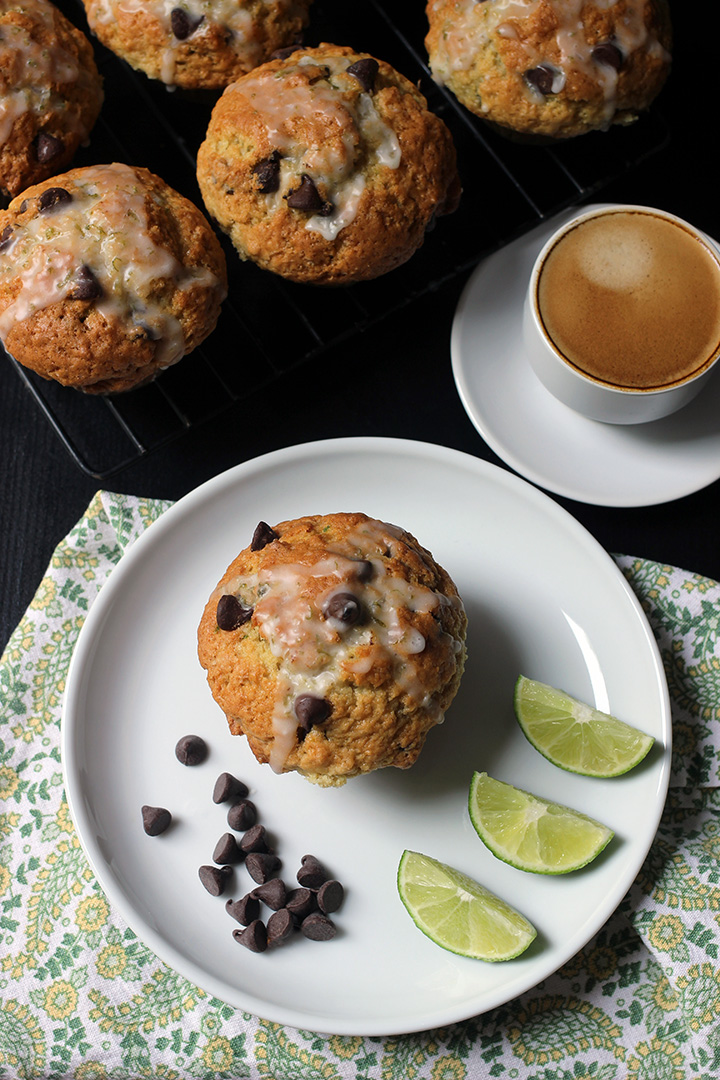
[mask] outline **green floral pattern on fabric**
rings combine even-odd
[[[90,605],[127,546],[162,514],[168,503],[101,492],[55,552],[46,575],[0,661],[0,1077],[15,1080],[339,1080],[696,1080],[717,1077],[720,1065],[720,585],[706,579],[646,560],[618,557],[617,562],[644,607],[658,642],[670,687],[673,709],[674,749],[671,788],[658,833],[646,861],[623,904],[591,942],[554,975],[523,996],[490,1013],[435,1031],[381,1038],[326,1035],[284,1027],[241,1012],[212,997],[160,962],[113,910],[94,879],[77,839],[64,794],[59,748],[60,709],[71,653]]]

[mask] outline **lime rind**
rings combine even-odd
[[[468,801],[470,819],[481,840],[496,857],[515,868],[532,873],[555,875],[569,873],[585,866],[595,859],[615,835],[608,827],[577,810],[542,798],[476,771],[471,782]]]
[[[437,860],[417,852],[406,850],[401,857],[397,874],[397,889],[403,904],[417,927],[432,941],[447,950],[462,956],[492,962],[514,959],[523,953],[535,938],[537,931],[524,916],[499,897],[465,874]]]
[[[581,775],[599,778],[612,778],[625,774],[640,763],[653,745],[654,738],[609,714],[596,709],[549,685],[520,676],[515,684],[514,709],[520,727],[532,746],[556,766]]]

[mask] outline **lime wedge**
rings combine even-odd
[[[519,724],[531,744],[552,763],[566,770],[589,776],[607,778],[624,774],[638,764],[647,754],[654,742],[653,738],[608,714],[599,711],[548,685],[520,676],[515,685],[514,706]]]
[[[439,946],[463,956],[488,961],[510,960],[524,952],[536,936],[536,930],[524,917],[504,901],[464,874],[426,855],[407,850],[403,853],[398,867],[397,886],[402,901],[418,928]]]
[[[578,811],[542,798],[476,771],[471,782],[468,805],[471,821],[481,839],[496,857],[521,870],[544,874],[563,874],[587,865],[604,849],[614,834],[609,828]]]

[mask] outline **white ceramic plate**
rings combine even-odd
[[[720,377],[716,374],[696,399],[670,417],[640,425],[612,425],[586,419],[555,399],[538,380],[524,354],[522,335],[522,307],[534,260],[551,233],[564,222],[593,207],[583,207],[556,217],[484,260],[470,278],[459,303],[453,325],[451,344],[453,371],[460,398],[474,426],[498,456],[520,474],[548,490],[586,503],[624,507],[664,503],[701,489],[720,478]]]
[[[84,847],[106,894],[136,932],[167,963],[220,999],[268,1019],[328,1033],[387,1034],[432,1028],[483,1012],[529,989],[575,953],[608,918],[634,879],[654,836],[668,781],[670,726],[667,690],[656,645],[640,606],[612,560],[580,525],[548,497],[505,470],[448,449],[401,440],[353,439],[306,444],[250,461],[208,482],[175,505],[127,552],[92,607],[73,656],[63,719],[63,757],[69,803]],[[247,544],[258,521],[355,509],[403,525],[423,542],[455,578],[469,615],[468,665],[459,694],[443,725],[431,732],[421,759],[409,772],[390,769],[355,779],[340,789],[319,789],[296,775],[277,776],[255,762],[243,739],[230,736],[196,659],[196,628],[207,598],[234,555]],[[276,836],[286,880],[292,881],[302,855],[313,852],[348,889],[335,940],[320,944],[300,938],[273,952],[253,955],[233,940],[224,901],[253,887],[244,866],[226,897],[211,898],[197,878],[226,827],[225,808],[211,802],[215,777],[226,769],[246,780],[265,826]],[[588,870],[555,879],[524,874],[495,860],[476,837],[466,812],[467,791],[474,768],[565,802],[605,821],[618,836]],[[538,938],[522,959],[496,966],[445,953],[415,928],[396,895],[396,866],[405,847],[440,858],[478,879],[524,912],[538,928]],[[563,687],[653,734],[659,744],[637,770],[613,782],[587,779],[557,770],[530,747],[513,718],[513,686],[519,672]],[[188,732],[203,735],[212,751],[202,766],[184,768],[174,757],[175,741]],[[140,807],[145,803],[167,806],[175,816],[171,830],[153,839],[142,831]]]

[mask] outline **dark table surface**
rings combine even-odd
[[[489,449],[466,416],[454,386],[450,362],[450,333],[455,306],[467,275],[462,273],[277,380],[174,441],[102,480],[79,469],[10,362],[0,357],[0,644],[4,644],[30,601],[56,544],[70,530],[99,486],[139,495],[176,499],[220,471],[262,453],[309,440],[347,436],[393,436],[444,444],[507,468]],[[720,236],[715,155],[718,138],[714,51],[718,22],[714,5],[672,4],[676,42],[673,74],[658,103],[669,133],[666,144],[602,188],[602,200],[653,205],[681,215],[716,237]],[[553,496],[611,552],[648,557],[720,580],[719,506],[720,481],[699,492],[663,505],[628,509],[604,508]],[[482,190],[477,177],[465,177],[465,198],[474,200],[477,215],[493,215],[493,191]],[[283,332],[282,325],[271,328],[274,334]]]

